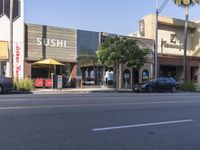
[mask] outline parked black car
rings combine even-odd
[[[137,92],[160,92],[169,91],[173,93],[177,92],[178,87],[179,89],[179,84],[175,79],[166,77],[158,77],[160,78],[153,79],[149,81],[146,82],[133,85],[133,90]]]
[[[13,79],[5,77],[1,75],[0,76],[0,94],[6,91],[10,91],[14,89],[13,86],[14,88],[12,80]]]

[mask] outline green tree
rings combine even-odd
[[[119,87],[119,64],[127,64],[127,66],[133,66],[139,68],[145,64],[147,57],[148,52],[149,54],[149,50],[147,49],[143,49],[139,48],[139,47],[136,40],[130,39],[123,37],[114,37],[106,36],[101,44],[99,49],[96,53],[98,58],[98,61],[104,66],[113,66],[114,68],[114,74],[116,81],[115,86],[117,91]]]
[[[189,7],[197,3],[200,3],[200,0],[173,0],[173,1],[176,5],[181,6],[185,8],[185,22],[184,37],[184,60],[183,69],[183,73],[184,77],[183,78],[185,82],[187,79],[187,35],[188,25],[189,11]]]

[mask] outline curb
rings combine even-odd
[[[92,90],[92,89],[90,90],[57,90],[51,91],[53,90],[42,91],[38,90],[28,91],[20,91],[16,90],[4,93],[3,94],[3,95],[14,94],[39,94],[37,95],[42,94],[82,94],[97,93],[136,93],[131,90],[122,90],[116,91],[113,89],[108,90],[104,89],[100,90],[101,89],[97,90]],[[185,92],[188,93],[200,93],[200,91],[187,91],[189,92]],[[186,91],[177,91],[177,93],[183,93]]]

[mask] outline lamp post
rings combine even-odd
[[[13,78],[13,0],[10,0],[10,13],[9,11],[10,15],[9,13],[10,17],[10,43],[9,58],[9,77]]]
[[[157,69],[158,71],[158,65],[157,67],[158,61],[157,62],[158,48],[158,19],[159,13],[161,13],[164,7],[165,7],[169,0],[165,0],[159,8],[158,0],[156,0],[156,13],[155,11],[156,17],[156,21],[155,30],[156,28],[155,35],[155,43],[154,58],[154,73],[153,71],[154,78],[157,78],[158,73]]]

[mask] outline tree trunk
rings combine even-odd
[[[10,42],[9,57],[9,77],[13,78],[13,0],[10,0]]]
[[[189,5],[186,5],[185,10],[185,22],[184,37],[184,56],[183,71],[183,80],[186,81],[187,79],[187,36],[188,24],[189,10]]]
[[[115,90],[118,91],[119,89],[119,61],[116,61],[115,66],[116,70],[115,68],[116,72],[116,78],[115,76],[116,83]]]
[[[103,66],[103,70],[102,83],[103,86],[106,86],[105,81],[105,77],[104,79],[106,71],[105,66],[104,64]]]

